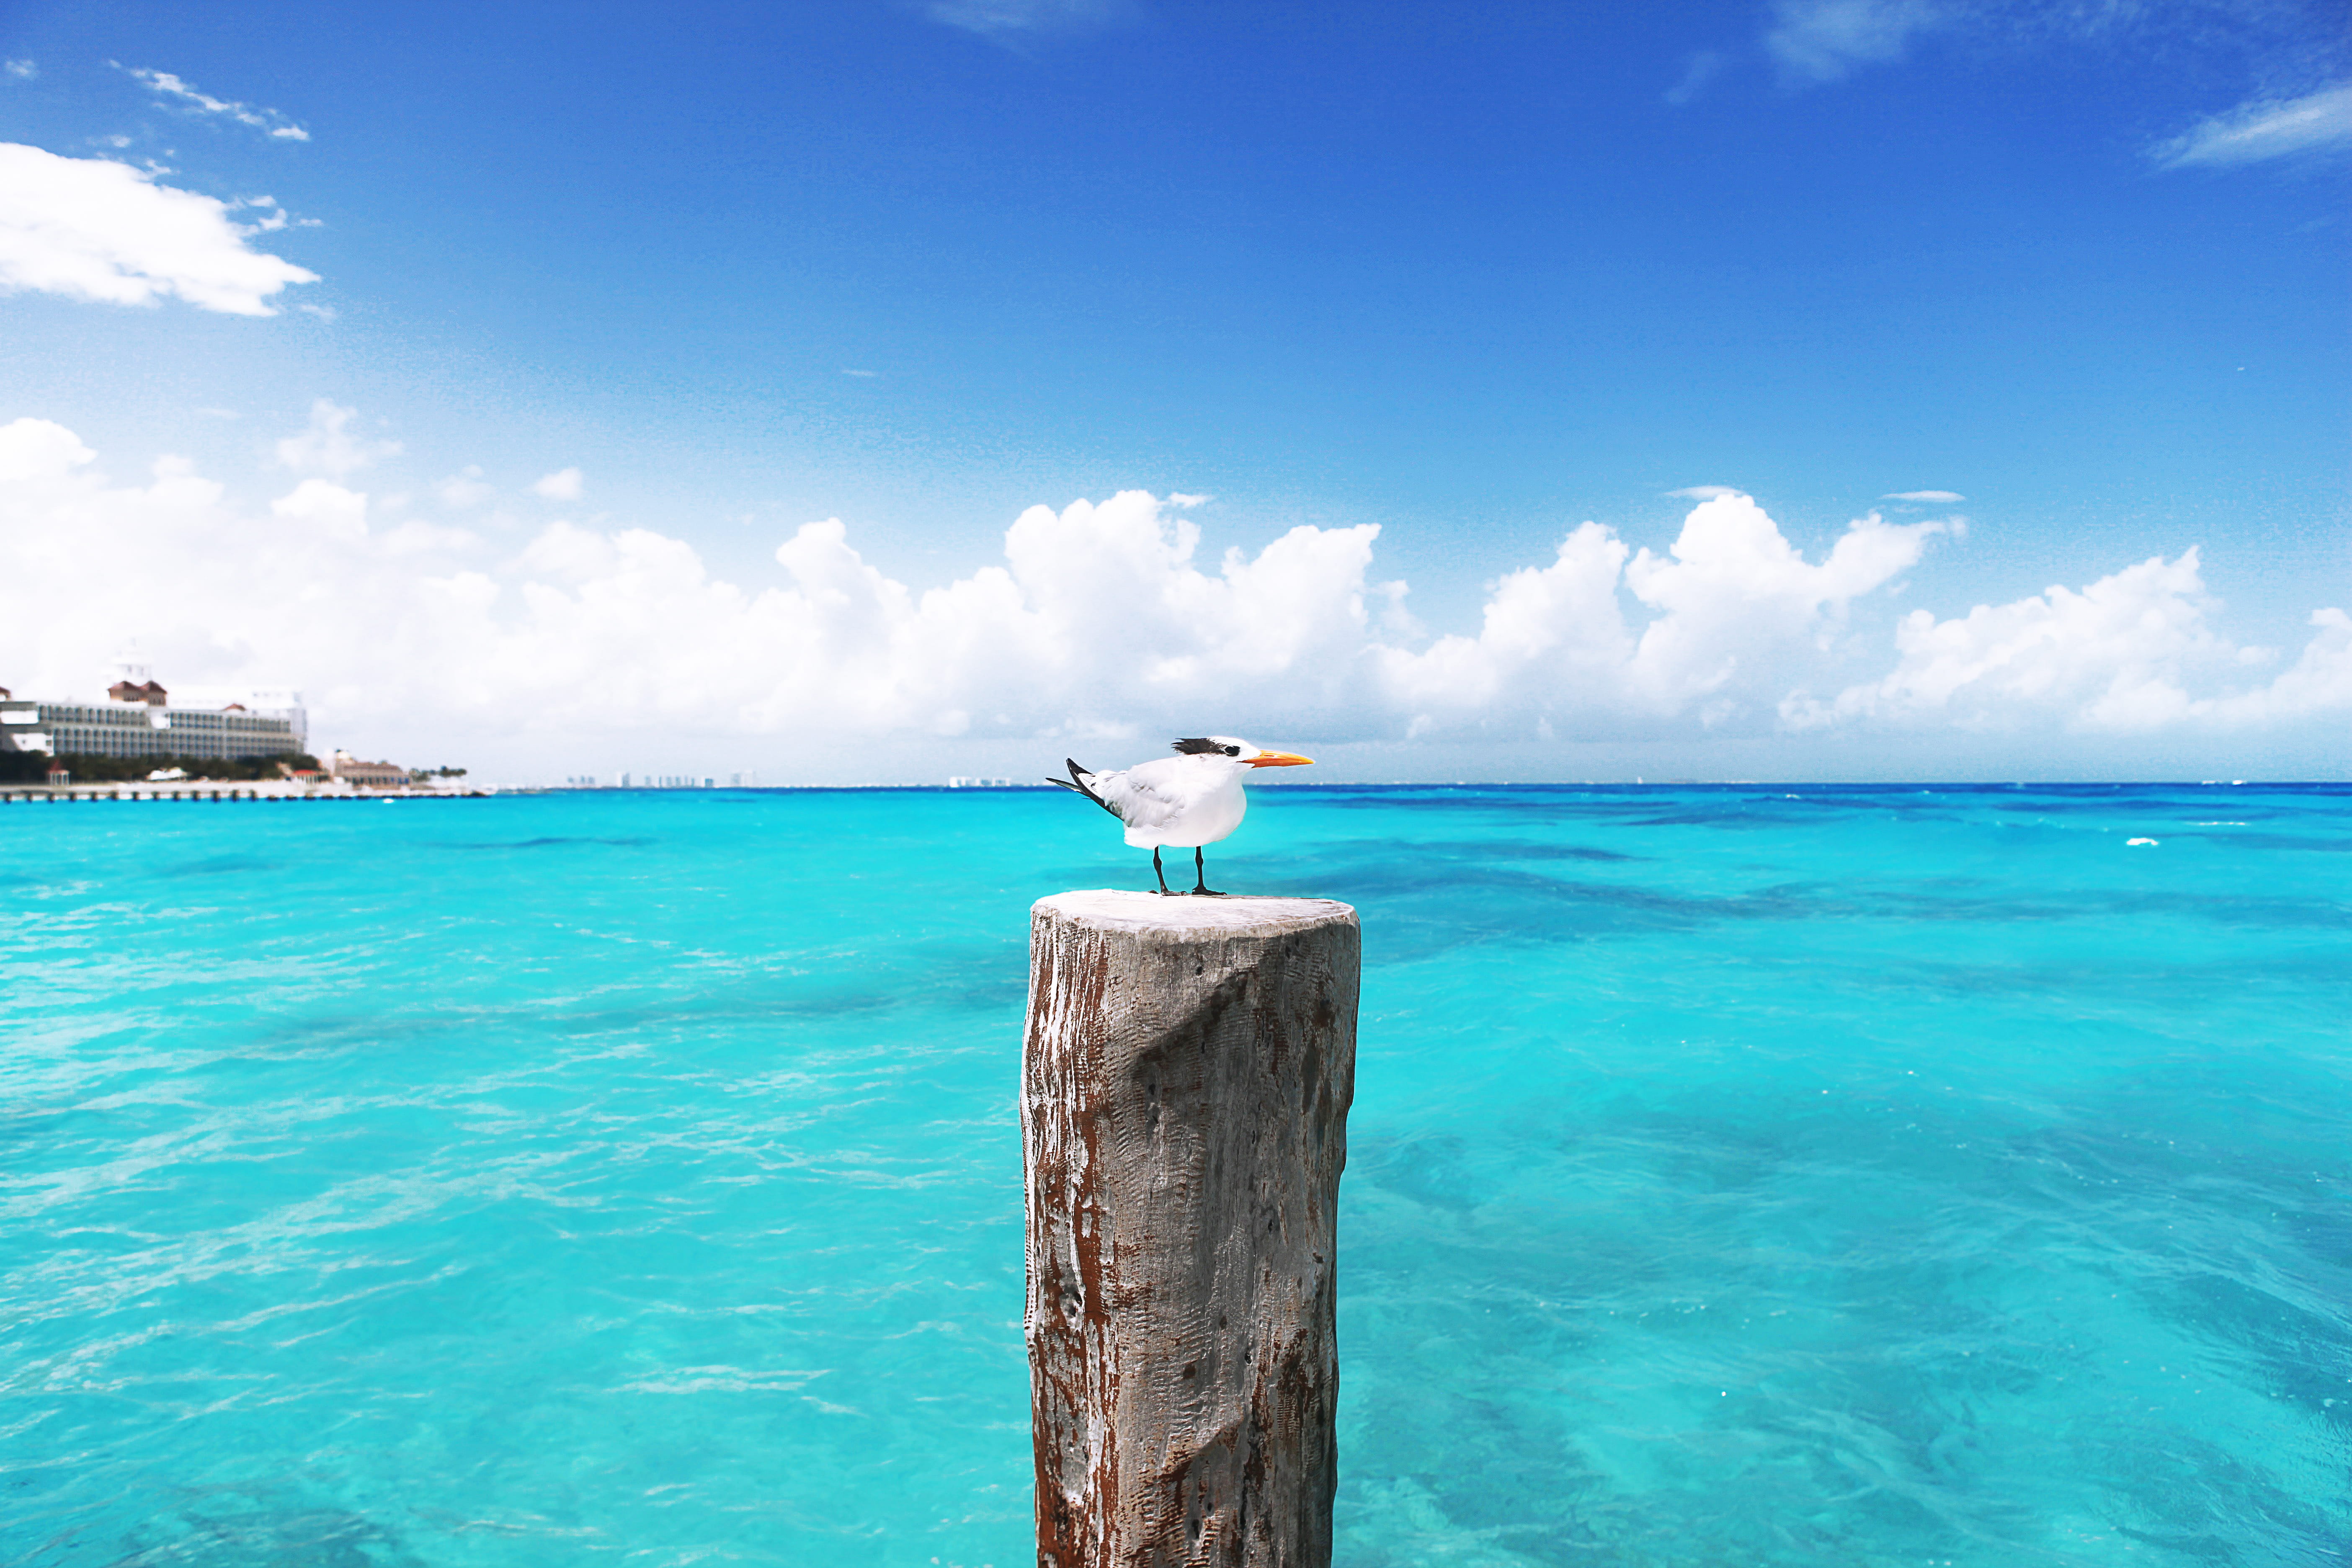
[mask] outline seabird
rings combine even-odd
[[[1087,796],[1123,823],[1129,846],[1151,847],[1160,893],[1171,896],[1160,861],[1161,847],[1194,847],[1196,867],[1195,895],[1222,896],[1205,886],[1202,846],[1227,837],[1241,823],[1247,807],[1243,781],[1254,768],[1307,765],[1313,759],[1293,753],[1262,750],[1233,736],[1183,738],[1173,742],[1175,754],[1122,770],[1094,772],[1066,758],[1069,777],[1046,781]]]

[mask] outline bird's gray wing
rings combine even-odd
[[[1094,782],[1099,794],[1128,826],[1150,829],[1165,826],[1181,812],[1189,802],[1174,786],[1175,781],[1153,777],[1152,763],[1095,777]]]

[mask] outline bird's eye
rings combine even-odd
[[[1240,747],[1229,745],[1222,749],[1226,755],[1238,757]]]

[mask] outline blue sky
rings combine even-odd
[[[158,562],[156,584],[93,613],[43,592],[0,645],[18,688],[80,679],[97,645],[139,636],[167,676],[304,686],[327,727],[361,751],[470,748],[517,775],[662,763],[831,777],[823,734],[906,776],[1012,765],[1075,736],[1156,744],[1161,728],[1269,727],[1380,774],[1852,773],[1895,741],[1944,770],[2341,770],[2352,687],[2314,613],[2352,605],[2344,199],[2352,105],[2340,17],[2326,5],[1982,5],[1961,0],[1806,0],[1677,7],[834,2],[826,5],[346,8],[15,4],[0,16],[0,140],[74,163],[28,163],[22,245],[51,243],[37,208],[102,160],[218,202],[234,244],[315,275],[210,309],[173,280],[188,258],[75,254],[145,278],[149,303],[23,260],[0,310],[0,418],[61,426],[86,451],[0,516],[18,545],[62,531]],[[807,522],[837,518],[859,563],[911,595],[984,578],[1017,515],[1141,489],[1209,583],[1298,527],[1379,535],[1254,592],[1360,615],[1303,641],[1226,658],[1240,597],[1114,574],[1067,594],[1155,593],[1168,618],[1127,686],[1093,674],[1023,707],[1046,671],[1116,658],[1016,571],[1029,619],[892,621],[888,591],[813,644],[821,595],[774,553]],[[1709,499],[1691,487],[1729,487],[1814,564],[1862,518],[1916,527],[1883,574],[1790,587],[1785,605],[1654,600],[1619,583],[1627,649],[1671,614],[1706,620],[1706,668],[1606,658],[1570,607],[1517,655],[1490,637],[1475,671],[1429,658],[1447,634],[1477,640],[1508,574],[1543,569],[1584,521],[1664,561]],[[202,533],[220,558],[285,555],[273,526],[333,514],[290,577],[367,610],[346,632],[162,564]],[[750,619],[715,642],[708,595],[612,609],[634,575],[572,537],[675,543]],[[2106,618],[2055,602],[1967,630],[1967,619],[2197,550],[2189,576],[2123,584]],[[845,708],[793,695],[887,663],[873,637],[967,664],[952,690],[909,665]],[[147,495],[159,457],[220,488],[198,518]],[[470,574],[495,589],[461,627],[426,602]],[[628,669],[627,626],[678,650],[656,677]],[[554,671],[641,695],[567,710]],[[308,427],[345,442],[288,458],[279,444]],[[494,717],[503,702],[543,715],[525,735]]]

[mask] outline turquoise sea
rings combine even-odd
[[[380,804],[0,805],[0,1563],[31,1568],[762,1563],[1024,1568],[1031,1563],[1016,1078],[1029,902],[1047,891],[1149,880],[1100,814],[1056,792],[717,792]],[[2327,1566],[2352,1561],[2352,786],[2248,786],[1271,789],[1209,866],[1218,887],[1346,899],[1361,910],[1368,970],[1341,1227],[1342,1564]]]

